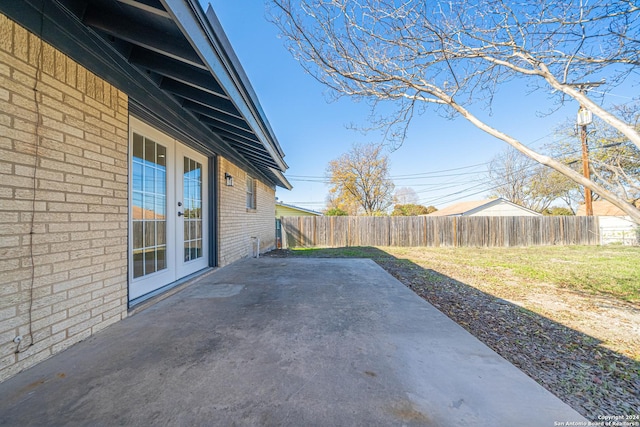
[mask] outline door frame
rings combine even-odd
[[[216,177],[218,167],[217,156],[205,154],[178,140],[172,136],[158,129],[135,117],[130,115],[129,119],[128,162],[129,169],[128,196],[128,216],[127,261],[128,269],[127,276],[128,288],[127,298],[129,308],[169,289],[183,282],[185,278],[217,265],[217,247],[216,243],[217,229],[217,197],[218,185]],[[149,138],[167,147],[167,202],[166,209],[167,223],[166,238],[167,250],[171,244],[173,256],[167,255],[167,268],[161,272],[152,273],[146,278],[133,279],[133,217],[132,213],[133,205],[132,201],[133,193],[133,157],[131,151],[134,132]],[[182,222],[177,220],[177,183],[182,180],[182,176],[177,174],[178,169],[176,152],[194,155],[200,157],[204,169],[202,194],[203,202],[203,210],[206,214],[203,226],[203,263],[195,271],[179,274],[180,269],[178,263],[183,251],[183,244],[178,248],[177,235],[179,222],[182,230]],[[133,285],[141,285],[145,290],[132,292]],[[144,284],[147,279],[149,283],[163,283],[159,286]]]

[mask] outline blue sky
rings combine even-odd
[[[256,93],[272,127],[286,155],[285,160],[289,166],[286,175],[295,188],[291,191],[278,188],[276,195],[280,201],[319,211],[324,208],[329,187],[322,182],[328,162],[348,151],[353,143],[381,142],[379,133],[362,134],[347,127],[351,123],[366,126],[370,110],[367,104],[354,102],[346,98],[331,102],[326,88],[304,72],[285,47],[284,40],[278,37],[278,29],[266,19],[267,12],[263,2],[254,0],[212,0],[212,5]],[[430,110],[412,122],[407,139],[399,149],[387,151],[396,188],[410,187],[417,191],[421,203],[441,208],[460,200],[479,200],[489,195],[481,181],[491,159],[508,145],[484,133],[462,119],[448,120]],[[523,85],[511,84],[502,88],[495,99],[491,118],[479,105],[471,109],[476,115],[488,118],[489,124],[518,138],[527,145],[538,148],[552,140],[554,128],[574,116],[579,106],[573,101],[550,115],[540,115],[554,106],[543,92],[530,93]],[[205,9],[207,1],[201,0]],[[576,137],[576,149],[580,145]]]

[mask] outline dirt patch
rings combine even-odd
[[[587,418],[598,422],[598,416],[640,415],[640,306],[607,296],[586,294],[541,282],[525,282],[510,275],[508,270],[499,270],[500,280],[496,280],[496,269],[460,266],[453,261],[425,258],[406,260],[381,251],[361,254],[370,258],[408,287]],[[289,251],[274,251],[267,256],[287,257],[297,255]]]
[[[633,359],[640,360],[640,310],[632,305],[610,298],[594,295],[586,295],[559,289],[549,286],[541,286],[543,292],[532,293],[523,297],[521,302],[515,303],[537,313],[562,322],[564,325],[589,335],[600,341],[600,345]]]

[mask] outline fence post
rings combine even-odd
[[[278,218],[276,218],[275,223],[276,231],[275,229],[276,239],[276,249],[282,249],[282,231],[281,220]]]
[[[311,215],[313,226],[313,240],[312,244],[313,246],[317,246],[317,240],[318,242],[317,235],[318,221],[315,219],[318,217],[312,216]]]
[[[303,218],[301,217],[299,217],[297,218],[298,222],[299,238],[300,244],[304,247],[306,246],[306,242],[303,240],[305,231],[304,228]]]
[[[457,236],[458,232],[457,227],[457,217],[454,216],[453,219],[453,233],[454,237],[453,242],[453,246],[455,247],[459,246],[457,244]]]
[[[288,249],[288,241],[286,227],[286,217],[282,217],[280,221],[281,221],[281,225],[282,243],[282,249]]]

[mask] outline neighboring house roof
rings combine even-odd
[[[137,206],[133,205],[132,208],[132,219],[136,220],[143,219],[149,219],[164,220],[166,216],[161,214],[155,212],[155,211],[143,208],[141,206]]]
[[[438,211],[433,212],[428,216],[444,216],[463,215],[468,212],[487,203],[487,200],[482,200],[478,201],[470,201],[457,203],[438,210]]]
[[[19,1],[1,2],[1,11],[129,96],[129,108],[132,113],[179,140],[211,154],[218,154],[259,174],[275,185],[290,189],[291,185],[282,173],[288,168],[283,159],[284,154],[248,80],[211,7],[205,13],[198,0],[58,0],[54,2]]]
[[[605,200],[601,200],[592,202],[593,214],[595,216],[627,216],[627,214],[619,208],[615,206],[610,202]],[[586,216],[586,208],[584,204],[580,204],[575,215],[580,216]]]
[[[502,198],[492,199],[476,201],[470,201],[457,203],[444,208],[430,214],[427,216],[467,216],[476,215],[499,216],[507,215],[514,216],[524,215],[529,216],[541,216],[541,214],[529,209],[508,201]],[[496,209],[501,206],[504,209]]]
[[[319,212],[279,202],[276,202],[276,218],[279,218],[283,216],[322,216],[323,214]]]

